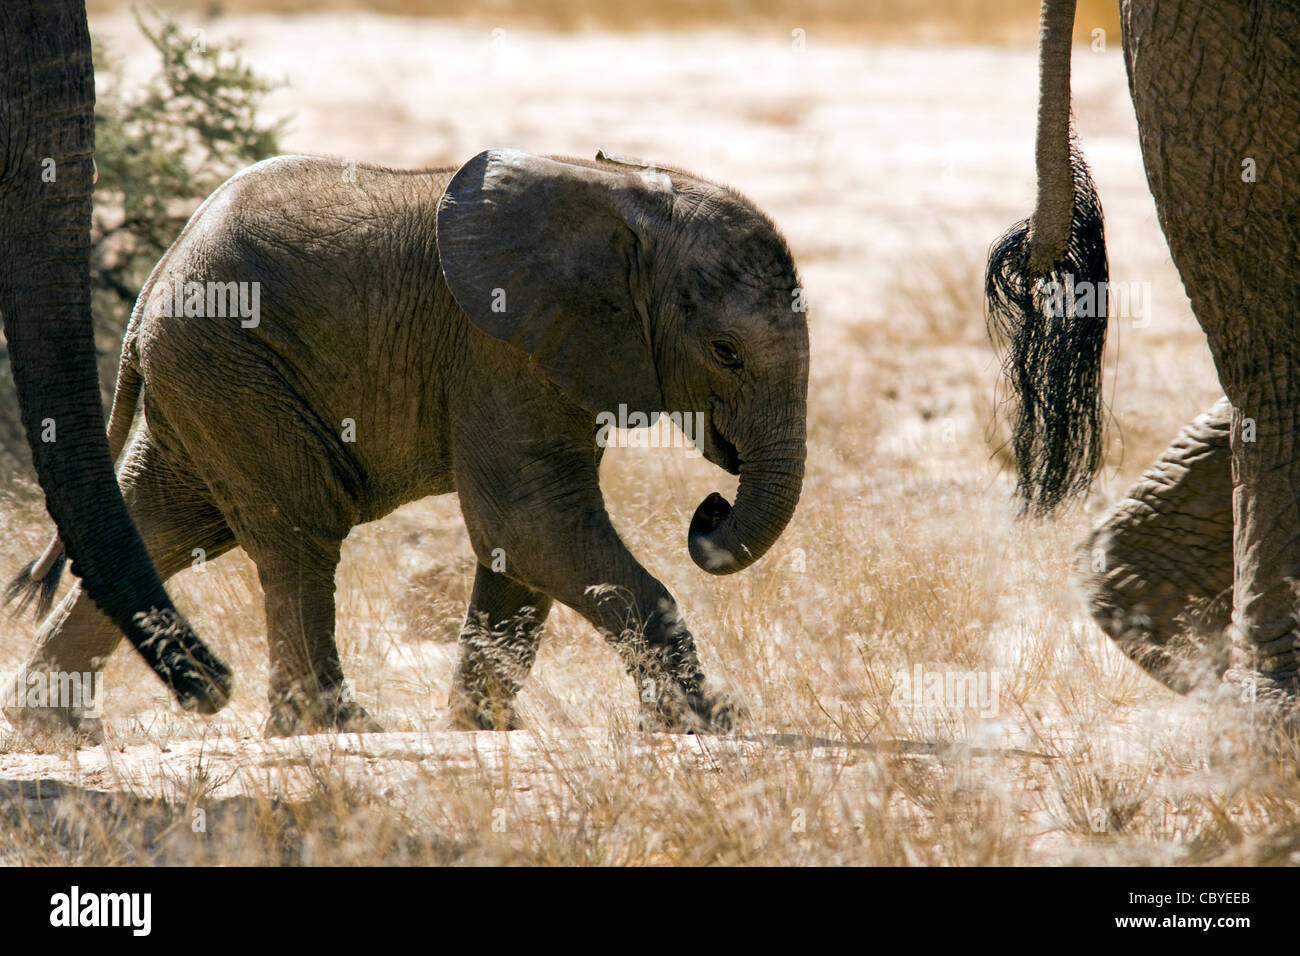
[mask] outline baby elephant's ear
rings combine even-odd
[[[629,411],[659,412],[664,402],[653,358],[646,302],[638,282],[649,226],[664,187],[639,178],[547,159],[512,150],[488,150],[464,164],[447,187],[437,210],[437,242],[443,275],[457,303],[475,327],[526,352],[545,373],[583,407],[596,414],[627,404]]]

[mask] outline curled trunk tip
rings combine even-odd
[[[729,574],[742,569],[754,560],[745,546],[734,550],[726,545],[717,533],[733,512],[731,504],[721,495],[715,492],[709,495],[697,508],[691,522],[688,534],[688,546],[691,557],[698,567],[707,572],[718,575]]]

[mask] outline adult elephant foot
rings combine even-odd
[[[1243,534],[1234,510],[1232,435],[1245,435],[1244,452],[1254,456],[1258,423],[1241,421],[1234,428],[1232,407],[1226,397],[1191,422],[1086,540],[1080,550],[1077,567],[1091,613],[1102,628],[1127,655],[1165,685],[1180,693],[1210,686],[1224,703],[1245,703],[1252,727],[1298,728],[1300,689],[1295,670],[1293,591],[1285,587],[1266,592],[1245,588],[1253,596],[1234,612],[1234,536]],[[1251,549],[1241,567],[1256,580],[1274,569],[1253,556],[1260,552]],[[1269,542],[1275,537],[1255,518],[1254,531]],[[1262,632],[1281,636],[1257,642],[1253,637]],[[1269,620],[1267,609],[1276,623],[1271,631],[1259,626]]]
[[[1257,672],[1259,689],[1296,699],[1300,678],[1300,464],[1295,437],[1300,433],[1300,373],[1291,373],[1286,349],[1281,349],[1227,391],[1232,401],[1232,472],[1234,476],[1233,520],[1235,568],[1231,628],[1233,666]]]
[[[334,732],[345,733],[383,733],[384,729],[367,711],[353,700],[349,690],[344,686],[332,691],[324,691],[309,699],[304,699],[302,695],[282,695],[272,700],[270,718],[265,732],[267,737],[284,737]]]
[[[1238,720],[1222,725],[1220,729],[1230,738],[1230,745],[1224,749],[1231,755],[1240,754],[1242,739],[1248,740],[1256,752],[1268,758],[1279,758],[1290,763],[1300,758],[1300,683],[1294,677],[1280,678],[1263,674],[1253,667],[1232,666],[1226,671],[1218,690],[1218,700],[1224,706],[1220,712],[1235,712]]]
[[[1168,688],[1182,694],[1217,680],[1229,666],[1228,628],[1232,609],[1233,570],[1233,492],[1230,439],[1232,409],[1225,398],[1188,424],[1080,547],[1076,567],[1089,609],[1100,626],[1123,652]]]

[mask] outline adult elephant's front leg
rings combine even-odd
[[[1263,682],[1257,690],[1275,690],[1294,701],[1300,688],[1300,474],[1300,408],[1291,396],[1279,407],[1282,388],[1254,391],[1235,404],[1232,437],[1233,469],[1236,476],[1233,499],[1235,576],[1233,605],[1234,665],[1258,674]],[[1300,395],[1300,389],[1291,389],[1288,396]]]
[[[460,633],[460,658],[449,703],[452,725],[459,730],[512,730],[521,727],[514,709],[514,701],[536,658],[540,629],[552,604],[551,598],[481,564],[477,570],[466,621]]]
[[[1233,580],[1232,480],[1230,454],[1231,408],[1225,398],[1189,424],[1086,540],[1079,555],[1079,571],[1090,611],[1101,627],[1130,658],[1171,689],[1185,694],[1206,677],[1220,678],[1228,666],[1226,630],[1229,621]]]

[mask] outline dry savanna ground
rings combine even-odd
[[[270,108],[295,117],[287,147],[407,166],[459,162],[491,144],[578,155],[604,148],[697,169],[743,189],[786,230],[807,287],[814,347],[808,475],[801,507],[773,553],[744,574],[715,580],[694,569],[684,546],[690,512],[708,491],[735,492],[732,478],[680,449],[613,449],[602,474],[609,507],[628,544],[681,600],[709,672],[746,703],[750,717],[734,738],[639,734],[634,689],[611,650],[571,611],[554,612],[520,705],[528,730],[460,735],[442,727],[472,562],[454,497],[417,502],[352,534],[339,575],[339,643],[354,692],[391,733],[264,741],[266,667],[261,598],[253,567],[240,552],[172,579],[171,590],[205,637],[239,670],[238,693],[227,711],[208,721],[174,711],[159,684],[125,648],[106,669],[108,743],[94,748],[0,732],[0,860],[25,863],[229,862],[350,863],[840,864],[1287,863],[1300,853],[1300,791],[1291,762],[1260,749],[1238,708],[1170,694],[1132,666],[1084,615],[1067,572],[1077,540],[1178,430],[1217,396],[1211,364],[1162,240],[1145,187],[1120,53],[1078,48],[1075,111],[1107,212],[1113,277],[1146,290],[1142,312],[1112,321],[1106,392],[1114,417],[1106,471],[1090,501],[1055,523],[1016,521],[994,409],[996,360],[983,335],[979,279],[988,242],[1031,207],[1034,64],[1032,9],[1019,47],[843,39],[811,29],[799,49],[787,28],[546,32],[503,16],[497,25],[344,12],[213,17],[194,4],[193,28],[246,38],[245,55],[261,72],[289,80]],[[12,488],[3,513],[0,566],[14,570],[41,548],[49,529],[28,488]],[[92,23],[144,74],[150,70],[129,19],[113,12]],[[4,621],[0,671],[20,666],[34,622]],[[948,673],[975,683],[976,700],[922,693],[927,677]]]

